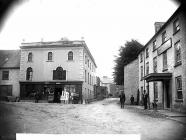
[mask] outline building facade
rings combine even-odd
[[[20,87],[19,86],[19,79],[20,61],[20,50],[1,50],[0,53],[0,97],[3,101],[4,100],[6,96],[15,96],[15,97],[19,96]]]
[[[158,107],[183,111],[186,109],[186,16],[184,10],[181,5],[170,18],[163,25],[155,34],[146,44],[142,52],[138,55],[139,65],[139,82],[140,98],[142,101],[142,94],[145,90],[149,95],[151,103],[156,103]]]
[[[126,103],[130,103],[130,98],[132,94],[134,96],[134,100],[135,102],[139,102],[139,96],[138,89],[139,81],[139,77],[138,73],[139,71],[139,67],[138,58],[134,60],[125,66],[124,67],[124,91],[126,98]]]
[[[48,42],[42,42],[22,43],[20,47],[21,49],[20,72],[20,76],[19,80],[20,84],[20,95],[21,99],[28,99],[33,97],[33,92],[37,92],[42,93],[44,99],[48,99],[48,94],[52,93],[55,95],[65,90],[72,94],[78,96],[78,102],[81,103],[86,99],[93,98],[94,94],[94,84],[96,84],[96,64],[93,57],[90,52],[85,42],[83,41],[76,41],[60,40],[62,41]]]

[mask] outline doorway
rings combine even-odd
[[[54,98],[53,102],[56,103],[60,103],[60,97],[62,92],[62,88],[57,88],[59,87],[55,88],[54,93]]]
[[[169,85],[169,81],[165,81],[164,83],[165,87],[165,108],[170,108],[170,98]]]

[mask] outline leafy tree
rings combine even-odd
[[[114,82],[119,85],[123,85],[124,83],[124,66],[128,64],[134,60],[138,57],[138,55],[143,47],[144,46],[137,41],[132,39],[131,41],[127,41],[124,46],[121,46],[119,50],[119,56],[116,56],[114,69],[113,75],[114,79]]]

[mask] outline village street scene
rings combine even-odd
[[[186,3],[181,0],[158,0],[155,2],[152,0],[142,0],[120,1],[116,2],[113,0],[108,1],[104,0],[99,1],[93,0],[88,1],[82,0],[74,1],[56,0],[55,3],[50,0],[16,0],[14,1],[3,1],[0,5],[0,9],[3,13],[0,17],[0,135],[0,140],[20,140],[27,139],[20,136],[37,136],[38,139],[49,139],[49,136],[61,136],[61,139],[66,139],[66,133],[69,137],[73,134],[80,134],[82,140],[84,134],[101,135],[105,136],[112,133],[112,139],[116,139],[118,135],[123,139],[142,140],[186,140],[186,41],[186,15],[185,11]],[[44,134],[41,138],[38,134]]]

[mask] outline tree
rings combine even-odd
[[[137,41],[132,39],[131,41],[127,41],[124,46],[121,46],[119,50],[119,56],[116,56],[114,69],[113,75],[114,79],[114,82],[119,85],[123,85],[124,83],[124,66],[128,64],[134,60],[138,57],[138,55],[143,47],[144,46]]]

